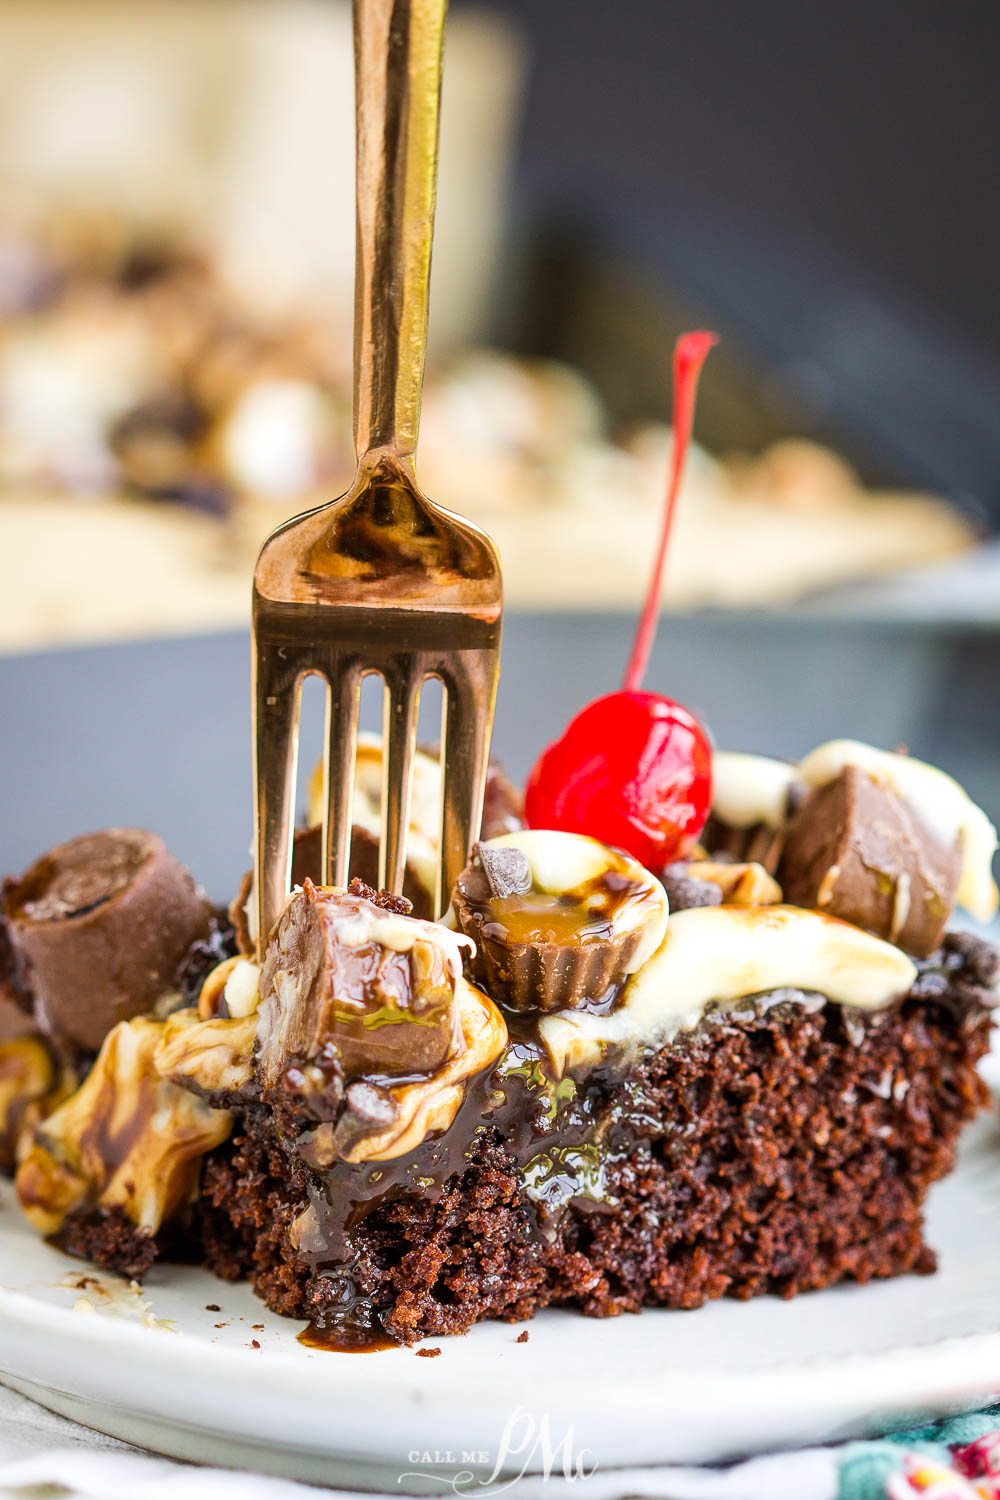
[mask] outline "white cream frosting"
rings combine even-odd
[[[998,891],[992,876],[992,860],[998,844],[997,832],[983,810],[974,804],[962,787],[945,772],[913,757],[880,750],[854,740],[837,740],[826,743],[810,753],[800,764],[799,777],[810,787],[821,787],[833,781],[847,765],[858,768],[905,801],[924,825],[947,848],[961,841],[962,869],[957,896],[957,902],[979,920],[988,921],[997,911]]]
[[[761,823],[774,830],[779,830],[784,824],[789,790],[798,778],[797,768],[787,762],[745,752],[714,751],[712,764],[713,778],[712,812],[730,827],[744,829]]]
[[[522,829],[487,841],[489,847],[515,847],[524,854],[530,867],[533,887],[540,892],[555,895],[574,890],[611,869],[635,880],[637,888],[634,896],[617,904],[611,917],[616,935],[625,935],[643,926],[644,936],[632,960],[632,972],[654,953],[662,941],[667,924],[669,907],[667,895],[661,883],[639,861],[588,836],[556,830]]]
[[[573,1010],[543,1016],[538,1029],[557,1071],[598,1061],[606,1048],[658,1043],[697,1025],[709,1004],[726,1005],[752,994],[786,988],[817,992],[835,1002],[868,1010],[881,1009],[909,990],[918,972],[912,960],[896,947],[851,925],[818,913],[788,906],[738,908],[723,906],[685,909],[671,916],[663,942],[651,958],[628,980],[619,1008],[602,1016]]]
[[[258,965],[243,957],[237,958],[225,981],[224,996],[227,1011],[232,1018],[242,1018],[255,1013],[259,1005],[259,988],[260,970]]]

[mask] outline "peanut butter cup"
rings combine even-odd
[[[553,831],[523,830],[477,845],[472,860],[459,877],[453,892],[452,907],[458,928],[477,944],[471,964],[474,978],[511,1009],[548,1011],[577,1008],[601,1002],[657,949],[665,932],[669,904],[660,882],[633,858],[585,836]]]

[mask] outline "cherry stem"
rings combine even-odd
[[[641,686],[655,637],[660,611],[660,599],[667,555],[678,495],[691,436],[699,376],[708,352],[719,340],[715,333],[704,331],[684,333],[677,339],[673,361],[673,442],[664,516],[657,554],[643,611],[639,622],[623,684],[623,692],[637,691]]]

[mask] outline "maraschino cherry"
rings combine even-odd
[[[570,723],[561,738],[546,748],[526,781],[525,810],[528,826],[584,833],[628,852],[654,871],[685,855],[696,841],[707,818],[711,801],[711,747],[704,728],[687,709],[663,696],[640,690],[658,622],[661,587],[677,497],[691,434],[698,377],[709,350],[717,341],[716,334],[700,331],[681,335],[674,351],[673,446],[662,531],[649,589],[621,690],[592,701]]]

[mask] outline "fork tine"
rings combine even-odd
[[[402,893],[405,865],[407,831],[409,826],[413,758],[416,746],[419,699],[423,678],[420,671],[402,659],[394,663],[385,673],[381,815],[382,819],[377,883],[398,895]]]
[[[264,943],[285,902],[290,884],[292,846],[291,832],[298,754],[301,675],[290,672],[281,651],[261,647],[257,655],[255,670],[256,726],[254,764],[257,948],[261,958]]]
[[[445,690],[443,748],[443,808],[441,858],[435,909],[437,915],[448,906],[454,883],[467,861],[471,846],[480,830],[499,661],[498,654],[490,665],[488,661],[477,661],[472,673],[467,670],[443,678]],[[469,680],[474,676],[482,681]]]
[[[334,658],[327,667],[328,691],[326,725],[326,783],[327,809],[323,827],[323,867],[326,883],[342,887],[347,885],[355,769],[357,728],[361,672],[356,662]]]

